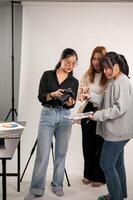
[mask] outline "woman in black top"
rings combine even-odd
[[[45,187],[46,173],[48,164],[51,145],[53,136],[55,136],[55,153],[54,170],[53,177],[51,185],[52,191],[58,196],[63,196],[64,192],[63,191],[63,182],[64,176],[65,160],[68,147],[69,140],[71,133],[72,124],[71,120],[64,119],[64,115],[70,115],[70,108],[74,107],[76,99],[78,87],[79,84],[77,79],[73,77],[73,70],[77,63],[78,59],[77,53],[73,49],[67,48],[62,52],[61,57],[59,62],[56,66],[55,70],[51,70],[44,72],[40,81],[39,91],[38,98],[42,105],[42,110],[41,114],[40,119],[38,134],[37,153],[31,184],[30,188],[30,192],[25,198],[25,200],[30,200],[35,198],[44,194]]]

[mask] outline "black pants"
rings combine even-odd
[[[104,174],[101,168],[100,167],[100,157],[104,140],[103,139],[101,136],[97,135],[96,134],[96,122],[90,120],[87,124],[87,120],[89,119],[83,119],[81,120],[82,136],[82,144],[84,160],[84,177],[95,182],[100,182],[104,183],[106,182]],[[83,112],[96,111],[96,108],[94,108],[92,103],[88,103],[85,108]]]

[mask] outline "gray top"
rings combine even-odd
[[[129,139],[133,137],[133,88],[130,82],[130,81],[126,75],[122,74],[117,79],[110,82],[106,90],[102,96],[97,95],[93,93],[92,92],[90,101],[94,102],[99,104],[102,109],[95,112],[94,116],[94,120],[97,121],[102,122],[97,124],[97,134],[101,135],[105,140],[112,141],[121,141]]]

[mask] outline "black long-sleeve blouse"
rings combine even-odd
[[[47,105],[52,106],[60,106],[60,101],[59,103],[58,99],[54,98],[51,100],[47,101],[47,97],[48,93],[54,92],[55,91],[59,89],[64,89],[71,88],[74,96],[75,101],[76,100],[77,94],[79,83],[78,81],[73,75],[69,74],[69,76],[60,84],[59,84],[56,73],[56,70],[48,70],[50,71],[45,71],[42,76],[40,82],[38,96],[39,101],[41,102],[43,106]],[[73,107],[74,107],[74,105],[70,107],[69,108],[66,104],[62,107],[69,109]]]

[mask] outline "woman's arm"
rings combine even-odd
[[[90,92],[88,97],[89,101],[95,104],[97,108],[98,107],[101,107],[103,102],[104,96],[104,92],[100,95],[99,95],[95,93]]]
[[[112,120],[118,118],[122,115],[127,112],[128,108],[129,105],[132,97],[130,93],[129,87],[131,87],[127,83],[123,81],[124,82],[120,82],[120,84],[114,84],[112,88],[108,88],[111,90],[109,91],[107,91],[111,94],[110,98],[113,98],[114,100],[114,101],[113,105],[108,108],[95,112],[93,116],[93,119],[97,121],[101,121]],[[110,99],[108,99],[108,102],[112,100]],[[107,98],[110,96],[108,96],[104,97]]]

